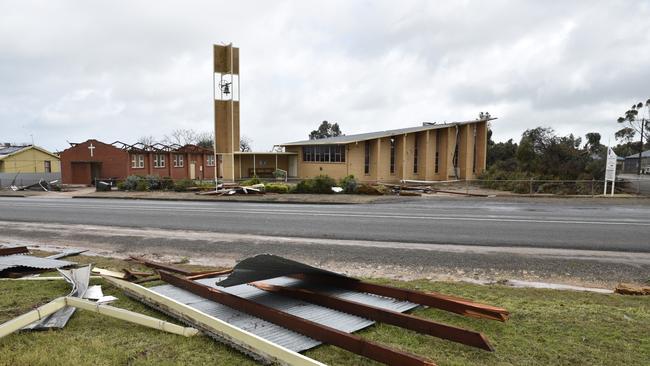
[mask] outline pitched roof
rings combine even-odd
[[[636,153],[625,157],[625,159],[638,159],[639,155],[640,154]],[[642,158],[646,158],[650,157],[650,150],[647,150],[642,152]]]
[[[4,146],[0,147],[0,160],[4,159],[10,156],[29,149],[33,149],[37,150],[54,157],[59,160],[59,156],[49,151],[34,145],[25,145],[23,146]]]
[[[480,119],[469,121],[456,122],[437,124],[426,124],[419,126],[390,130],[350,135],[345,135],[320,139],[299,141],[280,144],[278,146],[318,145],[333,144],[346,144],[355,142],[393,136],[430,130],[446,128],[480,122],[484,122],[496,119],[497,118],[490,118],[488,119]]]

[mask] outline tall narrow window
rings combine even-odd
[[[414,152],[413,169],[413,173],[416,174],[418,173],[418,136],[416,133],[414,140]]]
[[[477,130],[476,125],[474,125],[473,132],[473,156],[472,169],[473,173],[476,173],[477,155],[477,143],[476,139],[477,135]]]
[[[395,146],[396,142],[394,137],[391,137],[390,140],[390,174],[394,174],[395,172]]]
[[[370,141],[366,140],[365,143],[364,165],[364,174],[369,174],[370,172]]]
[[[157,168],[164,168],[165,166],[165,155],[163,154],[154,154],[154,167]]]
[[[47,160],[45,160],[44,163],[44,172],[49,173],[51,173],[51,161]]]
[[[439,156],[440,146],[441,140],[440,131],[436,131],[436,141],[435,154],[434,169],[434,173],[439,173]]]
[[[456,134],[456,141],[454,153],[452,161],[452,164],[454,168],[458,168],[459,161],[459,157],[461,141],[461,135],[458,131]]]

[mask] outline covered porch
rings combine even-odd
[[[287,178],[293,178],[297,177],[298,154],[294,152],[234,152],[235,179],[240,180],[254,177],[263,178],[274,178],[274,172],[277,170],[283,171],[287,176]]]

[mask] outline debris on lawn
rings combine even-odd
[[[614,291],[610,289],[606,289],[598,288],[575,286],[571,285],[548,283],[544,282],[526,281],[516,280],[505,280],[501,281],[497,281],[498,284],[503,285],[522,288],[533,288],[576,291],[591,292],[606,294],[614,293]]]
[[[106,280],[124,290],[126,294],[181,321],[203,331],[218,340],[231,345],[255,358],[268,362],[278,361],[268,357],[268,353],[239,338],[234,339],[223,330],[210,328],[190,313],[199,311],[221,327],[226,324],[240,331],[246,331],[291,352],[301,352],[323,343],[331,344],[382,363],[405,365],[432,365],[431,361],[381,344],[360,338],[352,333],[378,322],[382,322],[489,351],[494,350],[483,334],[403,313],[422,305],[433,307],[471,317],[503,321],[508,320],[509,314],[505,309],[477,303],[469,300],[431,292],[427,293],[374,284],[273,255],[260,255],[243,260],[237,264],[226,279],[222,274],[190,275],[187,270],[141,258],[132,258],[156,270],[166,284],[145,289],[135,284],[110,278]]]
[[[12,185],[9,187],[14,191],[22,191],[26,190],[37,191],[43,191],[48,192],[57,189],[58,180],[48,181],[39,178],[39,182],[30,185],[22,186],[16,186],[12,181]]]
[[[73,308],[77,308],[94,312],[163,331],[188,337],[198,335],[199,331],[193,328],[180,326],[172,323],[142,314],[123,309],[101,304],[75,297],[60,297],[27,313],[6,322],[0,325],[0,339],[46,317],[68,307]]]
[[[74,265],[77,263],[62,260],[45,258],[19,254],[13,254],[15,255],[0,256],[0,277],[8,277],[12,278],[21,277],[26,275],[39,273],[55,269],[69,267]]]
[[[91,265],[83,267],[69,270],[58,270],[59,272],[72,287],[72,289],[68,297],[84,298],[89,285]],[[26,330],[41,330],[53,328],[63,328],[76,310],[74,307],[66,307],[36,322],[31,324],[24,328]]]
[[[6,247],[0,248],[0,256],[4,256],[16,254],[25,254],[29,252],[26,246],[17,246],[15,247]]]
[[[623,283],[619,283],[613,292],[620,294],[627,295],[650,295],[650,286],[636,286],[631,284]]]
[[[255,184],[251,186],[247,186],[231,185],[219,184],[216,190],[210,191],[197,192],[194,194],[201,195],[214,195],[218,196],[229,195],[242,194],[246,195],[251,194],[265,194],[265,184]]]

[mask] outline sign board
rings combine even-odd
[[[616,170],[617,156],[614,152],[611,147],[608,147],[606,165],[605,179],[609,181],[613,181],[615,180]]]

